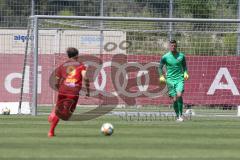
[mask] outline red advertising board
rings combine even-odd
[[[118,103],[143,104],[141,105],[150,104],[158,105],[170,103],[166,90],[166,86],[158,84],[158,73],[157,69],[160,56],[132,55],[123,56],[125,60],[116,61],[113,59],[115,55],[102,55],[101,58],[103,62],[101,71],[99,74],[98,79],[91,83],[91,89],[101,91],[106,102],[111,102],[112,97],[118,97]],[[190,104],[223,104],[236,105],[240,104],[240,58],[237,56],[187,56],[187,62],[190,78],[185,84],[184,102]],[[21,89],[21,83],[24,55],[18,54],[0,54],[0,64],[1,68],[0,73],[0,100],[2,102],[18,102]],[[49,78],[51,74],[57,66],[57,64],[63,63],[65,58],[57,58],[52,55],[44,54],[39,57],[38,80],[39,84],[38,89],[39,94],[38,101],[39,104],[53,104],[56,92],[49,86]],[[32,87],[27,87],[33,80],[30,75],[32,74],[31,67],[27,66],[25,70],[27,74],[25,78],[24,97],[31,97]],[[89,104],[99,104],[98,95],[100,92],[93,91],[92,95],[96,98],[85,99],[82,95],[78,103]],[[125,81],[121,83],[120,77],[125,73]],[[132,85],[128,88],[128,84]]]

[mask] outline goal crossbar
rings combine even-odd
[[[240,19],[213,19],[195,18],[158,18],[140,17],[114,17],[96,16],[61,16],[43,15],[36,15],[34,16],[30,16],[30,19],[59,19],[64,20],[64,19],[87,20],[95,20],[114,21],[136,21],[161,22],[199,22],[216,23],[240,23]]]

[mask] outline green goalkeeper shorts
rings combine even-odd
[[[178,94],[176,93],[183,93],[184,91],[184,80],[182,79],[180,80],[167,80],[168,93],[170,97],[174,97]]]

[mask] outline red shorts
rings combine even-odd
[[[71,116],[75,109],[78,101],[79,96],[77,95],[73,95],[59,94],[58,97],[57,101],[56,108],[55,112],[58,117],[63,120],[68,120]]]

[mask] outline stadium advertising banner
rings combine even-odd
[[[122,47],[117,47],[125,44],[126,37],[126,33],[121,31],[106,31],[102,34],[98,31],[88,31],[66,30],[39,30],[39,42],[38,49],[40,54],[46,54],[53,53],[51,54],[60,53],[64,53],[67,47],[72,46],[78,48],[81,53],[92,54],[98,54],[104,49],[106,53],[111,54],[116,53],[126,54],[126,50],[120,48]],[[25,51],[26,41],[29,40],[29,46],[31,43],[32,38],[27,35],[27,30],[4,29],[0,29],[0,54],[24,54]]]
[[[101,57],[103,62],[96,78],[91,82],[91,97],[87,99],[84,98],[84,93],[79,93],[82,95],[79,101],[82,104],[98,104],[99,102],[98,98],[100,93],[107,103],[111,103],[113,97],[118,97],[118,103],[137,104],[168,104],[170,103],[167,92],[167,87],[164,85],[159,85],[158,77],[159,78],[157,69],[160,56],[130,55],[118,54],[120,55],[104,54]],[[187,56],[187,61],[190,78],[185,84],[184,102],[188,104],[229,104],[233,105],[240,104],[240,58],[235,56]],[[21,89],[21,83],[24,54],[0,54],[0,61],[1,65],[0,76],[0,94],[1,102],[18,102]],[[43,54],[39,56],[38,81],[38,91],[39,95],[38,100],[38,104],[52,104],[56,93],[50,86],[49,81],[49,77],[57,66],[64,62],[65,58],[56,59],[56,56],[48,54]],[[24,94],[32,93],[31,88],[32,79],[29,78],[31,73],[31,67],[26,65],[25,72],[26,72],[24,88],[23,87]],[[53,62],[57,60],[58,64]]]

